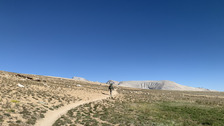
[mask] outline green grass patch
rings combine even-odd
[[[109,107],[107,108],[103,107],[103,111],[99,112],[97,112],[94,114],[101,113],[98,115],[92,115],[95,117],[99,116],[101,120],[103,120],[114,124],[127,125],[165,125],[180,126],[178,125],[185,126],[183,125],[190,126],[206,125],[217,126],[223,126],[224,124],[224,108],[220,107],[214,107],[202,105],[195,104],[188,102],[158,102],[154,103],[140,102],[116,102],[115,107]]]
[[[11,100],[12,103],[19,103],[21,101],[15,100]]]
[[[224,109],[219,107],[199,106],[195,104],[187,103],[189,104],[177,103],[173,103],[165,102],[160,104],[159,105],[160,113],[162,114],[161,118],[165,120],[175,120],[176,122],[180,122],[187,125],[212,125],[216,126],[218,125],[223,126],[224,124]]]

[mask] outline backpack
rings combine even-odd
[[[110,84],[109,87],[110,90],[113,90],[114,89],[113,84]]]

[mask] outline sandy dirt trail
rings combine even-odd
[[[103,94],[99,96],[98,96],[95,98],[93,98],[89,100],[78,101],[78,102],[67,105],[62,107],[58,109],[53,111],[49,111],[45,114],[45,118],[38,120],[37,119],[37,124],[36,122],[35,126],[52,126],[56,120],[62,116],[62,115],[66,114],[69,110],[84,104],[92,102],[97,101],[108,98],[109,97],[111,96],[107,94]],[[115,91],[113,91],[113,96],[117,95],[118,93]]]

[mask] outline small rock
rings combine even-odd
[[[48,87],[51,87],[45,83],[42,84]]]
[[[23,89],[24,86],[23,85],[18,83],[17,86],[22,87]]]
[[[81,87],[81,85],[79,84],[75,85],[78,87]]]
[[[46,103],[42,101],[38,101],[38,103],[42,104],[46,104]]]

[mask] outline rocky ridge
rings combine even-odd
[[[118,85],[120,83],[118,81],[110,80],[105,83],[107,84],[113,84]]]
[[[144,81],[123,81],[119,82],[111,80],[110,80],[106,83],[108,84],[113,83],[117,85],[128,87],[137,88],[146,89],[163,90],[169,90],[186,91],[211,91],[211,90],[203,88],[199,88],[186,86],[179,84],[175,82],[166,80],[156,81],[150,81],[152,80]]]

